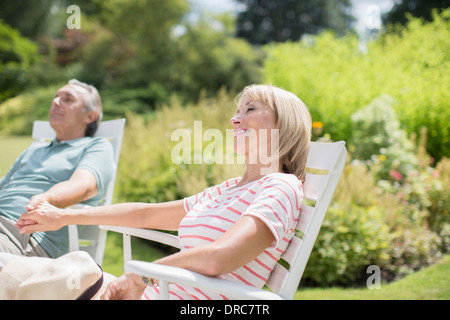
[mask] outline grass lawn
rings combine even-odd
[[[25,136],[0,136],[0,148],[1,152],[0,163],[0,178],[4,176],[8,171],[11,166],[14,162],[16,158],[20,155],[25,148],[29,146],[32,141],[31,137]]]
[[[104,271],[118,277],[124,273],[123,256],[123,244],[122,235],[114,232],[108,232],[103,263],[102,267]],[[154,261],[167,255],[166,253],[156,247],[147,245],[147,241],[133,237],[132,238],[132,259],[144,261]]]
[[[381,284],[380,289],[369,289],[365,288],[357,289],[328,288],[300,289],[295,295],[294,299],[299,300],[435,300],[439,299],[450,300],[450,255],[446,255],[437,263],[397,281],[386,284]]]

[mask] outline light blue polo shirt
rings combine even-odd
[[[113,152],[112,144],[104,138],[83,137],[78,139],[62,142],[53,141],[49,144],[34,143],[23,152],[15,162],[8,173],[0,181],[0,215],[15,221],[26,211],[25,207],[33,195],[44,193],[54,185],[70,178],[76,169],[86,169],[93,173],[97,181],[98,194],[83,203],[95,206],[101,204],[104,199],[107,187],[114,173]],[[68,229],[64,227],[57,231],[39,232],[34,233],[33,236],[36,240],[51,257],[57,257],[68,252]]]

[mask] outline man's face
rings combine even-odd
[[[63,132],[65,136],[80,131],[84,131],[87,125],[90,121],[87,116],[89,112],[84,112],[84,105],[83,94],[85,93],[83,88],[80,88],[74,85],[68,84],[58,90],[53,100],[49,113],[50,124],[57,133]]]

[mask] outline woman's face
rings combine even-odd
[[[268,106],[262,102],[245,97],[237,108],[236,115],[232,117],[230,121],[234,128],[234,151],[239,154],[248,157],[251,152],[256,156],[261,149],[265,149],[265,151],[270,150],[271,132],[272,129],[276,129],[276,124],[274,111]]]

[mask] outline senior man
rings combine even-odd
[[[68,229],[64,228],[57,231],[47,232],[37,232],[31,235],[27,234],[20,234],[14,225],[21,214],[42,202],[48,202],[58,207],[66,207],[80,202],[92,205],[100,205],[103,199],[108,185],[114,173],[113,156],[113,149],[111,143],[105,138],[92,138],[102,118],[102,107],[100,95],[94,87],[73,79],[57,91],[49,111],[49,123],[56,133],[56,137],[52,142],[43,144],[33,144],[24,151],[16,160],[9,171],[0,181],[0,252],[6,252],[23,256],[58,257],[68,252]]]

